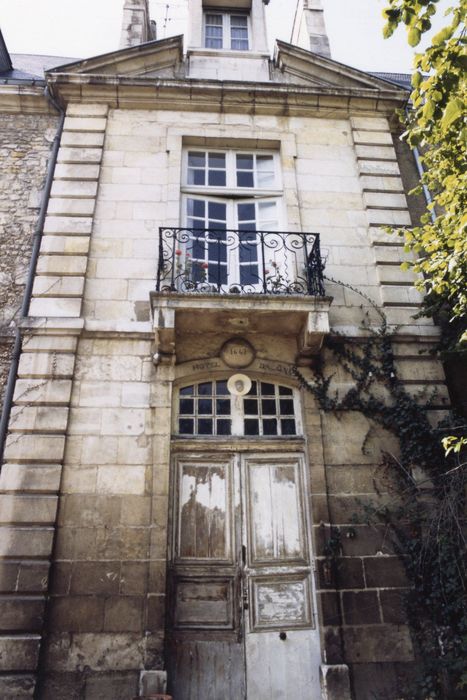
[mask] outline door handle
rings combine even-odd
[[[246,585],[243,590],[242,598],[243,602],[243,608],[244,610],[248,610],[249,606],[248,591]]]
[[[243,566],[247,565],[246,564],[246,546],[244,545],[242,545],[241,550],[241,557]]]

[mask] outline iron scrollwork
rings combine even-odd
[[[159,232],[159,253],[156,290],[162,292],[232,294],[299,295],[324,296],[323,274],[324,265],[320,254],[319,233],[295,233],[286,232],[245,230],[160,227]]]

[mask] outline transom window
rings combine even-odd
[[[206,12],[204,16],[205,47],[215,49],[227,49],[245,51],[249,50],[248,25],[248,16],[245,14],[234,14]]]
[[[201,150],[189,149],[187,154],[185,182],[187,186],[236,189],[241,188],[267,190],[278,190],[280,186],[278,172],[277,154],[272,153],[233,151]]]
[[[179,389],[176,431],[181,435],[232,436],[293,436],[299,433],[297,404],[297,397],[293,389],[282,385],[260,381],[253,381],[249,393],[243,397],[234,397],[230,395],[225,380],[192,384]]]

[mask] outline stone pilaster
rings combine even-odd
[[[412,271],[401,270],[401,262],[412,259],[411,254],[404,252],[403,240],[396,235],[390,235],[384,230],[387,226],[398,228],[412,225],[398,163],[387,119],[382,118],[353,117],[351,121],[353,139],[358,163],[359,175],[368,222],[370,240],[374,251],[377,272],[380,285],[381,301],[390,324],[403,326],[405,331],[434,336],[435,330],[432,323],[426,319],[417,320],[413,318],[419,309],[422,301],[422,296],[414,287],[415,277]]]
[[[107,107],[70,106],[67,114],[47,214],[28,320],[25,324],[21,354],[5,452],[5,460],[0,477],[0,646],[0,697],[32,697],[42,634],[55,527],[78,336],[82,326],[81,311],[88,252],[101,162]]]

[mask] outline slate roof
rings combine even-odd
[[[388,81],[405,88],[405,89],[412,90],[411,79],[411,74],[407,73],[398,73],[374,72],[370,72],[370,74]]]
[[[44,72],[55,67],[75,62],[76,58],[56,56],[28,54],[9,54],[7,48],[0,30],[0,82],[44,82]]]
[[[3,37],[1,30],[0,31],[0,74],[3,72],[9,71],[12,69],[12,65],[10,55]]]

